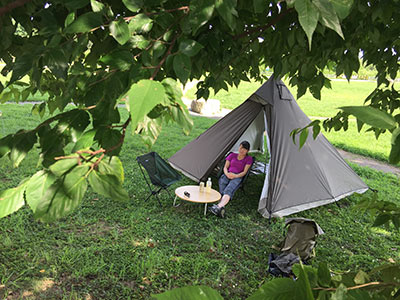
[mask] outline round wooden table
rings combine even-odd
[[[202,203],[206,204],[205,205],[204,211],[204,215],[206,215],[207,209],[207,204],[219,201],[221,198],[221,194],[217,191],[213,189],[211,189],[210,193],[207,193],[205,187],[203,192],[200,192],[200,190],[199,185],[186,185],[188,186],[184,186],[178,187],[175,191],[175,197],[173,205],[176,206],[176,200],[178,197],[183,200],[191,202]],[[187,192],[191,195],[189,197],[184,194],[186,192]]]

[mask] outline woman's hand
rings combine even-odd
[[[227,176],[228,179],[233,179],[238,177],[237,174],[229,172],[228,172],[226,176]]]

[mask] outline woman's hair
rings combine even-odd
[[[242,141],[240,144],[241,146],[247,150],[250,150],[250,143],[247,141]]]

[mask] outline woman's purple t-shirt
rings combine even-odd
[[[228,161],[230,161],[230,165],[228,169],[229,172],[236,173],[236,174],[240,173],[244,171],[246,165],[251,165],[253,161],[253,157],[248,155],[243,159],[242,160],[238,160],[238,154],[236,153],[230,153],[226,159]]]

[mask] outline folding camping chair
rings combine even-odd
[[[180,174],[174,169],[164,160],[155,152],[152,152],[139,156],[136,159],[139,165],[141,171],[150,190],[150,194],[145,201],[147,201],[150,197],[154,195],[157,199],[161,207],[162,206],[158,195],[163,189],[166,190],[170,197],[172,197],[168,189],[169,186],[181,179]],[[143,170],[143,168],[146,170],[152,184],[157,187],[154,191],[151,186]]]

